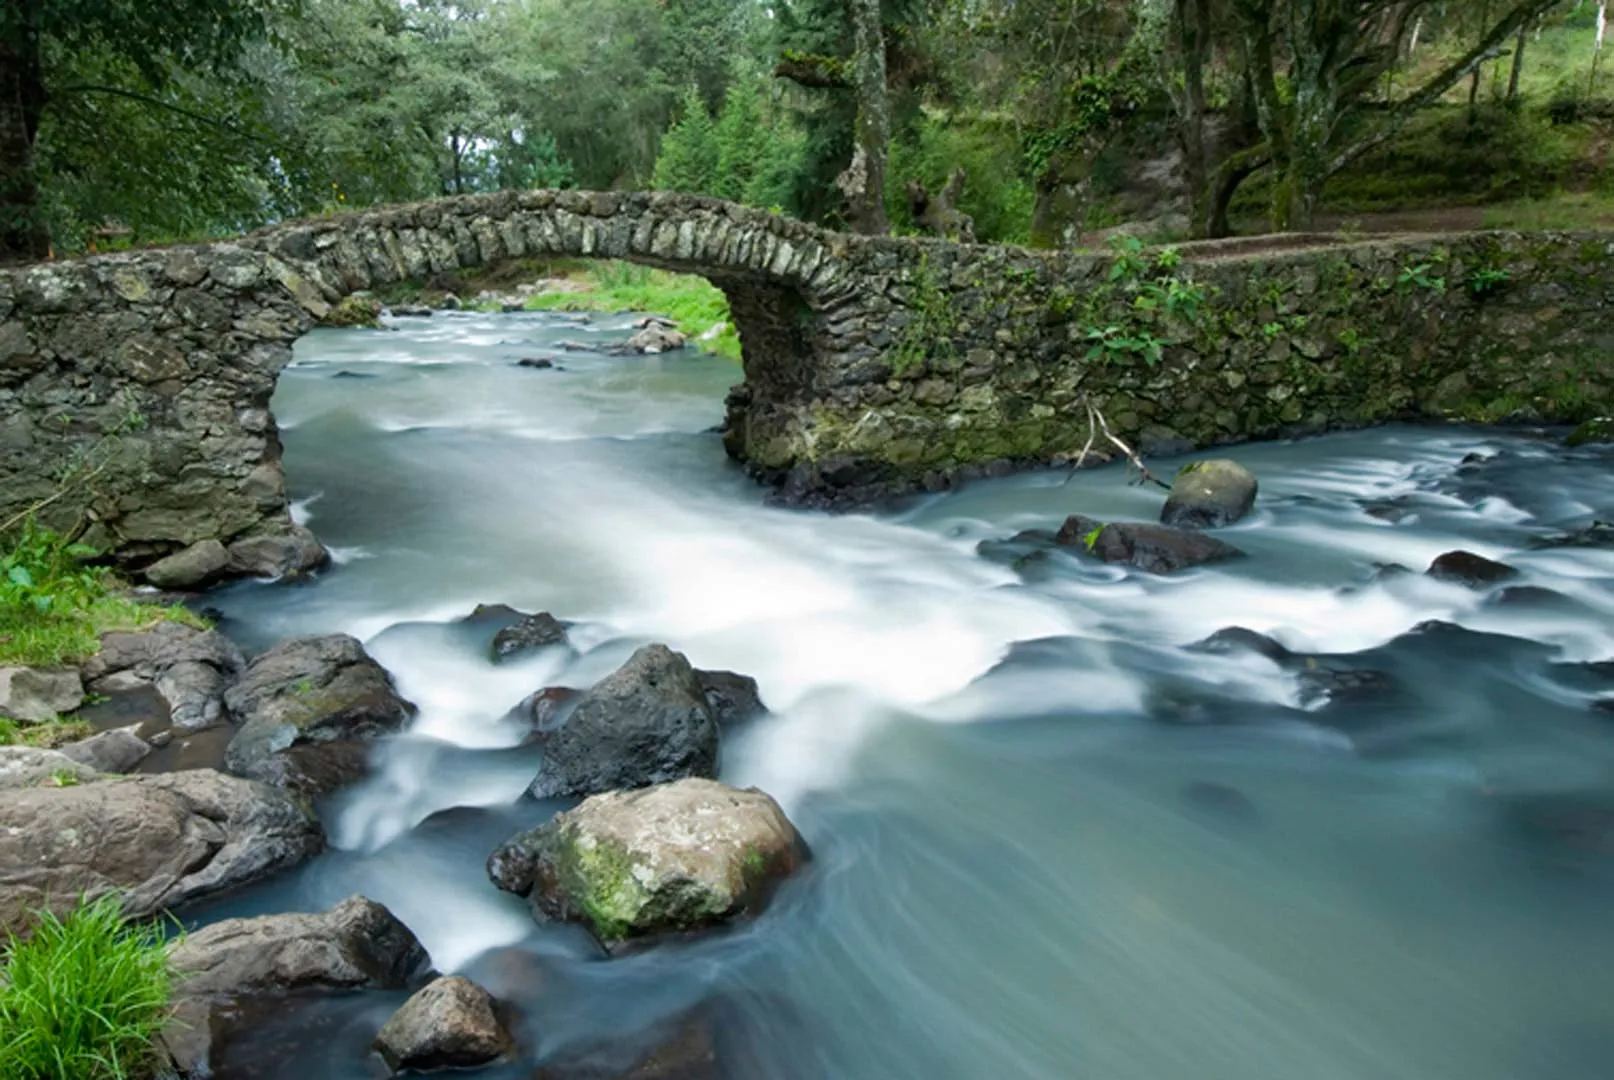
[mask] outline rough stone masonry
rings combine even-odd
[[[30,509],[58,527],[87,525],[86,538],[137,571],[178,553],[220,575],[278,573],[304,568],[324,554],[289,518],[271,395],[294,342],[350,292],[530,255],[614,258],[705,276],[727,294],[744,351],[744,382],[729,395],[725,443],[730,453],[797,501],[835,503],[942,484],[973,471],[1061,460],[1077,453],[1090,435],[1084,401],[1101,408],[1118,434],[1206,445],[1406,417],[1579,419],[1610,404],[1614,235],[1499,233],[1325,243],[1274,253],[1189,245],[1170,271],[1151,262],[1144,276],[1197,289],[1190,313],[1153,308],[1113,279],[1113,256],[837,234],[754,209],[688,195],[535,191],[459,197],[279,226],[233,241],[88,257],[0,271],[0,522]]]

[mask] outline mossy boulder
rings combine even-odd
[[[1614,442],[1614,418],[1605,416],[1587,420],[1574,429],[1566,439],[1566,445],[1573,447],[1589,444]]]
[[[530,898],[536,918],[583,923],[608,949],[645,937],[707,929],[761,911],[777,884],[803,866],[808,853],[797,831],[774,800],[756,789],[739,790],[707,779],[691,778],[655,787],[597,795],[540,827],[515,836],[489,858],[488,873],[498,888]]]
[[[1105,523],[1079,515],[1071,515],[1056,535],[1055,542],[1062,546],[1073,548],[1107,563],[1130,565],[1150,573],[1162,574],[1240,557],[1244,553],[1240,549],[1194,530],[1174,528],[1162,525],[1135,522]]]
[[[1172,527],[1193,529],[1216,528],[1232,524],[1246,516],[1254,506],[1259,485],[1253,474],[1236,462],[1226,459],[1211,459],[1191,463],[1180,470],[1175,479],[1160,518],[1162,523]]]
[[[229,772],[312,795],[323,795],[366,774],[371,741],[399,730],[415,712],[415,706],[398,695],[388,672],[372,659],[357,640],[345,634],[294,639],[280,644],[252,662],[241,679],[224,696],[229,713],[242,725],[226,750],[225,763]]]
[[[372,296],[355,294],[345,297],[328,312],[321,321],[322,325],[330,327],[349,328],[353,327],[376,328],[380,326],[380,319],[384,306]]]

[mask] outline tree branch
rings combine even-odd
[[[1488,33],[1470,50],[1428,80],[1425,84],[1392,107],[1385,123],[1374,131],[1341,151],[1329,162],[1328,175],[1332,175],[1392,137],[1413,113],[1432,104],[1486,60],[1500,54],[1504,43],[1520,26],[1536,18],[1555,5],[1559,0],[1524,0],[1491,27]]]
[[[837,58],[802,54],[789,52],[777,63],[773,71],[774,77],[785,78],[807,87],[823,89],[850,87],[846,62]]]
[[[60,95],[76,93],[87,94],[100,94],[120,97],[162,109],[219,129],[248,140],[269,145],[270,141],[234,123],[215,117],[211,117],[147,95],[117,87],[84,84],[53,89],[53,94]]]

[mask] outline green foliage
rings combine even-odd
[[[917,369],[933,358],[943,359],[952,356],[954,328],[957,320],[950,301],[927,257],[922,255],[913,279],[909,284],[910,296],[907,304],[910,320],[899,335],[890,353],[890,364],[893,375],[899,377]]]
[[[1098,541],[1102,533],[1107,526],[1103,524],[1099,524],[1083,537],[1083,544],[1087,551],[1092,552],[1095,548]]]
[[[1169,246],[1150,255],[1139,238],[1123,234],[1110,240],[1113,259],[1104,284],[1090,295],[1085,338],[1089,343],[1086,359],[1115,364],[1141,359],[1152,368],[1162,359],[1167,341],[1154,331],[1165,324],[1197,325],[1202,319],[1210,293],[1183,271],[1180,251]],[[1118,310],[1124,314],[1124,321],[1112,320]]]
[[[608,261],[596,264],[591,273],[594,287],[588,291],[539,294],[526,301],[528,310],[597,311],[639,311],[660,314],[672,320],[693,345],[738,361],[741,356],[740,342],[731,317],[726,296],[703,278],[651,269],[624,262]],[[700,340],[716,327],[715,337]]]
[[[39,914],[33,936],[25,940],[13,935],[8,941],[0,974],[0,1075],[9,1080],[145,1080],[155,1058],[154,1040],[166,1022],[173,984],[164,935],[157,926],[131,926],[123,919],[120,898],[114,894],[83,901],[63,919],[46,910]]]
[[[27,522],[0,558],[0,665],[56,666],[92,655],[99,649],[99,635],[110,631],[142,629],[168,618],[197,626],[206,624],[181,606],[163,607],[138,603],[117,591],[119,584],[108,569],[87,563],[99,553]]]
[[[1510,271],[1504,267],[1482,267],[1473,271],[1469,276],[1468,285],[1470,293],[1477,297],[1487,296],[1501,290],[1511,278]]]
[[[77,772],[66,769],[60,769],[52,772],[50,779],[51,785],[58,788],[76,786],[80,783]]]
[[[21,724],[0,716],[0,746],[13,745],[52,749],[78,741],[94,734],[91,726],[85,721],[56,719],[40,723]]]
[[[657,189],[699,194],[715,192],[718,188],[718,169],[720,154],[715,126],[704,99],[693,85],[682,98],[678,119],[664,136],[654,172],[654,184]]]
[[[889,219],[900,229],[914,229],[904,183],[910,179],[921,181],[932,195],[942,191],[955,168],[965,169],[966,181],[957,209],[973,218],[975,235],[980,242],[1029,243],[1036,198],[1034,186],[1018,171],[1015,155],[1016,135],[1010,126],[986,120],[927,113],[893,145],[888,169],[886,199]]]
[[[1404,266],[1398,275],[1395,283],[1398,288],[1404,290],[1415,287],[1443,295],[1446,287],[1445,277],[1434,273],[1434,264],[1426,262]]]

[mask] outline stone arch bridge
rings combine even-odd
[[[0,271],[0,526],[27,513],[75,529],[137,570],[182,551],[180,580],[295,571],[322,557],[317,541],[291,524],[270,397],[294,342],[350,292],[533,255],[611,258],[705,276],[727,294],[744,353],[744,380],[729,396],[725,446],[794,501],[836,503],[947,483],[960,475],[1064,459],[1089,438],[1084,400],[1100,405],[1116,430],[1158,443],[1203,445],[1415,415],[1468,415],[1505,406],[1550,420],[1577,402],[1609,402],[1613,247],[1608,237],[1494,234],[1298,245],[1286,251],[1186,250],[1180,266],[1112,275],[1109,257],[899,238],[852,237],[713,199],[669,194],[534,191],[458,197],[277,226],[235,240],[81,258]],[[1193,283],[1205,300],[1191,317],[1169,317],[1137,300],[1155,275]],[[1497,288],[1477,291],[1462,284],[1506,271]]]

